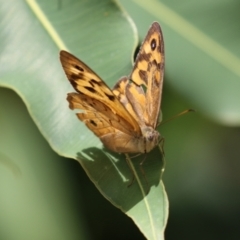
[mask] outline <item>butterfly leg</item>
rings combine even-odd
[[[131,159],[135,158],[143,154],[141,153],[139,153],[133,156],[131,156]]]
[[[147,185],[147,190],[146,194],[148,194],[150,190],[149,184],[147,180],[145,172],[143,168],[143,164],[146,159],[146,155],[147,157],[146,152],[144,158],[140,163],[140,168],[141,172],[144,177],[144,179]],[[130,170],[131,170],[132,176],[132,178],[129,184],[128,185],[129,188],[134,182],[135,180],[135,177],[134,172],[130,163],[131,160],[128,154],[124,154],[126,155],[126,161]],[[135,155],[134,157],[136,157]]]
[[[150,188],[146,175],[144,170],[143,165],[145,161],[147,156],[145,152],[145,155],[143,159],[140,163],[140,169],[145,181],[147,185],[147,190],[146,194],[148,194],[150,192]]]
[[[130,182],[127,186],[128,187],[130,187],[133,183],[135,180],[134,172],[131,166],[130,162],[131,160],[128,154],[124,154],[126,155],[126,161],[129,168],[132,174],[132,178]]]
[[[158,144],[160,151],[164,158],[165,154],[164,149],[165,138],[164,137],[160,137],[162,138],[160,139]]]
[[[164,147],[165,139],[163,138],[161,138],[158,145],[160,151],[162,155],[163,167],[162,165],[161,172],[161,178],[162,180],[162,176],[165,170],[165,156]]]

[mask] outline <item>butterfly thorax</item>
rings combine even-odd
[[[141,127],[142,134],[143,136],[145,148],[144,146],[144,152],[150,152],[159,142],[160,136],[159,132],[154,129],[154,128],[148,126],[145,126]]]

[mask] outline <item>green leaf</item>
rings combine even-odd
[[[239,126],[240,122],[240,113],[239,109],[240,101],[239,95],[240,83],[240,57],[239,44],[240,36],[238,22],[239,21],[238,2],[234,1],[231,2],[223,0],[217,1],[180,1],[132,0],[133,1],[120,0],[119,2],[124,6],[136,23],[140,32],[142,37],[145,35],[145,29],[153,21],[158,21],[162,27],[166,49],[166,68],[167,84],[171,85],[187,99],[192,102],[192,106],[188,106],[193,108],[218,122],[231,126]]]
[[[148,155],[132,159],[132,170],[135,176],[135,182],[129,187],[132,177],[132,172],[125,160],[125,156],[109,152],[103,148],[101,142],[78,120],[73,112],[69,110],[66,95],[73,90],[64,74],[59,61],[59,49],[66,49],[71,52],[89,65],[95,71],[111,86],[122,76],[130,73],[133,52],[137,41],[137,35],[134,25],[129,18],[116,4],[109,0],[101,1],[94,0],[90,1],[60,1],[58,6],[57,1],[12,1],[1,1],[0,17],[2,25],[0,33],[1,47],[0,62],[1,66],[0,79],[1,86],[10,88],[17,92],[26,105],[30,114],[43,135],[54,150],[61,155],[77,159],[83,167],[96,186],[109,201],[130,216],[148,239],[163,239],[163,234],[166,224],[168,213],[168,205],[167,198],[161,179],[163,161],[160,150],[156,149]],[[146,157],[143,167],[145,174],[140,171],[139,163]],[[151,188],[150,193],[146,196],[149,187]]]
[[[72,191],[77,191],[78,187],[73,186],[74,179],[68,174],[70,161],[59,156],[53,152],[34,124],[20,98],[14,92],[7,89],[1,88],[0,91],[0,188],[0,210],[1,214],[0,233],[0,239],[24,240],[29,239],[39,240],[46,239],[56,239],[60,240],[73,239],[88,239],[91,235],[86,226],[86,214],[84,214],[86,207],[82,203],[83,197],[76,198]]]

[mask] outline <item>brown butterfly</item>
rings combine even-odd
[[[132,71],[129,77],[122,77],[111,90],[100,77],[83,62],[71,54],[65,51],[60,51],[60,61],[68,79],[72,85],[76,92],[68,94],[67,98],[70,109],[79,109],[83,111],[77,114],[78,118],[85,123],[88,128],[97,136],[107,148],[115,152],[122,153],[146,153],[152,150],[159,142],[162,138],[156,128],[159,123],[160,111],[164,71],[164,45],[162,32],[159,24],[155,21],[151,26],[142,45],[137,57]]]

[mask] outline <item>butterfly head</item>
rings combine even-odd
[[[141,130],[142,130],[142,133],[146,143],[145,142],[146,146],[146,147],[145,151],[148,152],[152,150],[159,142],[159,140],[161,137],[158,131],[157,131],[153,128],[148,126],[144,126]]]

